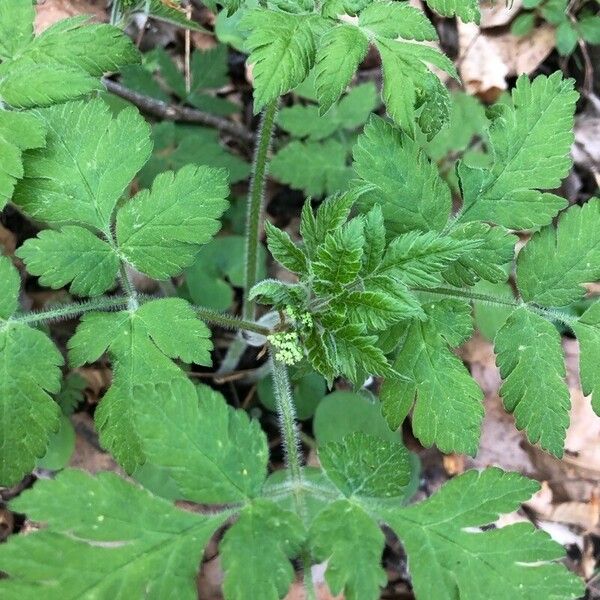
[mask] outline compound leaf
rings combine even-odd
[[[227,207],[228,184],[226,172],[222,169],[216,169],[203,166],[188,165],[176,173],[166,172],[156,178],[151,189],[141,192],[118,210],[116,231],[119,248],[127,260],[137,269],[156,279],[164,279],[177,274],[192,263],[200,245],[207,243],[217,233],[221,226],[219,219]]]
[[[563,80],[559,71],[549,77],[539,76],[531,81],[524,75],[519,78],[512,94],[513,106],[500,103],[496,117],[489,128],[489,140],[494,160],[492,167],[487,170],[470,168],[463,164],[459,168],[464,204],[459,222],[478,220],[490,221],[513,229],[535,228],[550,223],[553,217],[567,204],[565,200],[551,194],[545,194],[537,190],[557,188],[572,164],[569,153],[573,138],[573,115],[578,94],[573,90],[574,80]]]
[[[346,435],[340,442],[329,442],[319,449],[319,458],[321,465],[327,476],[341,492],[348,497],[357,496],[380,498],[398,497],[403,495],[405,486],[410,482],[410,468],[408,452],[400,442],[395,442],[373,435],[359,432]]]
[[[242,502],[259,494],[266,477],[268,456],[267,440],[257,421],[249,419],[245,411],[235,410],[227,405],[222,395],[207,386],[187,386],[171,386],[173,392],[168,401],[148,404],[137,416],[139,434],[143,440],[146,453],[153,465],[168,469],[186,499],[200,503],[224,504]]]
[[[226,515],[204,515],[180,510],[168,502],[122,479],[114,473],[106,472],[93,476],[78,470],[67,470],[57,475],[55,479],[39,481],[13,502],[13,510],[27,514],[31,519],[49,524],[47,528],[26,536],[15,536],[0,549],[0,560],[9,577],[0,581],[0,590],[5,598],[31,600],[42,595],[50,600],[69,598],[113,598],[123,600],[141,596],[156,600],[174,595],[185,600],[191,600],[197,596],[196,580],[198,567],[204,548],[215,531],[225,521]]]
[[[384,535],[377,523],[360,507],[353,504],[346,500],[339,500],[332,503],[319,513],[312,523],[309,534],[313,555],[320,561],[327,561],[327,569],[325,573],[325,579],[332,593],[337,595],[343,592],[346,600],[377,600],[380,596],[380,588],[386,584],[387,576],[381,565],[381,557],[385,544]]]
[[[356,190],[360,194],[359,201],[361,207],[367,209],[377,204],[381,205],[388,232],[394,236],[415,229],[441,231],[446,224],[451,211],[451,196],[449,188],[439,175],[437,167],[431,163],[419,145],[391,124],[374,115],[368,123],[353,150],[354,170],[360,179],[357,183]]]
[[[24,157],[26,177],[17,184],[13,200],[29,215],[42,221],[55,224],[76,223],[108,233],[112,214],[119,199],[133,178],[149,157],[151,150],[148,125],[135,108],[125,109],[113,119],[109,107],[101,100],[95,99],[87,102],[79,101],[33,111],[47,129],[46,145],[43,149],[27,151]]]
[[[600,199],[592,199],[583,206],[573,206],[562,214],[556,228],[549,226],[536,233],[519,254],[517,262],[517,276],[519,292],[526,301],[545,306],[561,307],[572,303],[582,298],[586,292],[583,284],[595,281],[600,278]]]
[[[40,284],[57,290],[71,281],[70,289],[71,293],[82,296],[93,296],[101,294],[113,286],[119,267],[119,257],[111,246],[86,229],[76,226],[66,226],[58,230],[47,230],[40,232],[36,238],[29,239],[17,250],[16,255],[26,263],[27,269],[32,275],[40,276]]]
[[[469,471],[445,484],[441,490],[425,501],[412,506],[387,510],[381,515],[400,538],[407,552],[416,597],[450,600],[460,597],[481,600],[492,597],[499,600],[537,600],[541,595],[552,600],[574,600],[583,594],[583,582],[563,566],[553,562],[564,555],[563,548],[529,523],[521,523],[483,532],[466,529],[487,525],[497,520],[500,514],[514,511],[538,489],[538,483],[514,473],[506,473],[496,468],[490,468],[481,472]]]
[[[6,486],[18,483],[23,476],[34,468],[38,459],[44,455],[51,434],[58,429],[60,411],[58,406],[48,394],[59,392],[62,378],[60,368],[63,362],[62,356],[51,340],[42,332],[10,319],[16,310],[20,283],[19,274],[8,258],[0,256],[0,280],[6,286],[0,299],[0,403],[0,411],[3,415],[0,431],[0,484]]]
[[[289,560],[297,556],[305,537],[304,527],[296,514],[281,508],[275,503],[260,498],[243,509],[238,520],[225,534],[220,546],[222,564],[225,575],[223,586],[226,600],[245,600],[249,597],[267,600],[278,600],[285,595],[294,579],[294,570]],[[259,545],[255,540],[261,540]]]
[[[542,448],[558,457],[562,456],[564,442],[569,421],[570,395],[565,379],[566,374],[560,336],[554,325],[526,308],[519,308],[512,313],[498,332],[495,339],[495,349],[497,356],[497,364],[504,382],[500,390],[506,409],[514,414],[516,425],[519,430],[525,430],[531,444],[539,443]]]

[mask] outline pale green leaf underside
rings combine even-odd
[[[171,597],[192,600],[197,596],[197,569],[205,547],[214,532],[224,520],[224,516],[208,516],[184,511],[107,471],[94,477],[81,471],[67,470],[52,480],[40,481],[14,502],[13,509],[26,513],[34,520],[48,524],[48,528],[26,536],[16,536],[0,548],[0,561],[10,578],[0,581],[1,597],[13,600],[32,600],[42,597],[52,600],[106,598],[125,600],[142,597],[157,600]]]
[[[197,393],[192,386],[172,385],[169,394],[164,396],[161,402],[148,404],[137,416],[138,428],[146,452],[152,464],[168,469],[186,499],[200,503],[224,504],[242,502],[258,494],[266,477],[268,454],[267,440],[257,421],[250,421],[245,411],[236,411],[227,405],[224,398],[207,386],[198,386]]]
[[[409,567],[416,596],[423,599],[454,600],[459,597],[474,600],[537,600],[541,597],[557,600],[576,600],[583,592],[583,585],[580,579],[567,571],[564,566],[551,562],[564,556],[563,548],[531,525],[522,523],[484,532],[464,529],[493,523],[500,514],[514,511],[537,490],[538,484],[515,473],[506,473],[493,467],[482,472],[470,471],[450,481],[428,500],[406,508],[387,510],[382,516],[400,538],[407,552]]]
[[[277,504],[261,499],[252,503],[241,512],[239,519],[226,533],[220,546],[221,558],[224,574],[223,590],[227,600],[246,600],[250,597],[265,600],[280,600],[287,592],[294,578],[294,571],[290,559],[296,557],[305,538],[305,531],[299,517],[294,513],[280,508]]]
[[[500,391],[506,409],[514,414],[517,428],[525,431],[530,442],[534,444],[539,442],[541,447],[558,457],[562,456],[565,437],[569,421],[570,395],[565,379],[566,374],[560,336],[554,325],[526,308],[519,308],[512,313],[497,334],[495,340],[495,349],[497,356],[497,362],[503,381]]]

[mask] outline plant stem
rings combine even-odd
[[[569,326],[577,322],[577,318],[553,309],[550,309],[527,303],[522,300],[508,297],[496,296],[485,294],[457,288],[448,288],[441,287],[437,288],[413,288],[420,292],[443,296],[447,298],[463,298],[473,302],[478,301],[494,306],[517,308],[525,308],[547,319],[557,321]]]
[[[127,295],[129,300],[128,305],[131,310],[136,310],[139,306],[137,290],[133,284],[127,271],[125,263],[121,262],[119,274],[119,279],[123,290]]]
[[[291,481],[300,487],[302,482],[300,439],[296,421],[295,407],[286,366],[271,356],[271,369],[273,380],[273,385],[281,433],[286,460],[286,465],[289,470]]]
[[[98,310],[103,311],[127,308],[132,300],[129,296],[119,296],[109,297],[103,296],[98,298],[63,305],[44,311],[31,312],[14,316],[9,321],[33,325],[38,323],[71,318],[84,313]],[[220,313],[204,307],[195,306],[194,309],[201,319],[229,328],[249,331],[267,336],[272,332],[266,327],[226,314]],[[135,297],[141,304],[155,299],[155,297],[140,295]]]
[[[279,100],[277,99],[270,102],[266,107],[262,115],[258,136],[253,165],[253,173],[249,191],[247,212],[244,298],[242,315],[246,319],[255,320],[255,302],[249,299],[250,289],[255,285],[257,278],[260,237],[260,229],[263,213],[263,203],[269,159],[274,123],[278,108]]]
[[[15,316],[9,320],[21,323],[32,324],[75,317],[80,314],[96,310],[110,310],[120,308],[126,308],[130,298],[123,296],[115,297],[102,297],[78,303],[72,303],[68,304],[44,311],[32,312]]]
[[[197,312],[198,316],[204,320],[221,326],[229,329],[250,331],[256,333],[266,336],[272,333],[270,329],[254,322],[243,319],[227,314],[218,312],[204,307],[194,306],[194,310]]]
[[[300,437],[296,421],[295,407],[286,366],[271,356],[271,366],[274,391],[279,419],[280,429],[286,460],[286,465],[289,471],[292,484],[294,500],[297,512],[302,519],[306,520],[306,508],[303,495],[304,494],[301,462],[302,458],[300,444]],[[307,599],[316,600],[316,594],[312,578],[310,550],[305,547],[301,553]]]

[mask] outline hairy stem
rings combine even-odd
[[[287,367],[281,362],[271,356],[271,369],[273,380],[273,385],[281,433],[286,460],[286,465],[290,474],[290,480],[300,488],[303,480],[301,466],[302,459],[300,447],[300,439],[296,421],[296,414],[294,402],[288,376]]]
[[[128,305],[131,310],[135,310],[139,307],[138,294],[132,281],[127,270],[125,263],[121,262],[119,274],[119,279],[123,290],[126,294],[129,300]]]
[[[248,198],[246,234],[245,272],[243,318],[254,320],[255,316],[255,302],[249,299],[250,289],[256,284],[258,265],[258,252],[260,240],[260,228],[262,220],[264,195],[274,123],[278,108],[279,99],[275,99],[268,104],[263,113],[259,130],[253,165],[253,173]]]
[[[558,321],[568,326],[574,324],[579,319],[556,310],[550,309],[527,303],[522,300],[513,298],[506,296],[495,296],[457,288],[450,288],[441,287],[437,288],[415,288],[416,291],[438,295],[448,298],[463,298],[472,301],[477,301],[494,306],[516,308],[523,307],[533,312],[550,320]]]
[[[214,311],[204,307],[194,306],[194,308],[200,318],[204,320],[221,326],[229,329],[250,331],[256,333],[266,336],[270,334],[271,330],[268,328],[249,320],[241,319],[231,315]]]
[[[302,460],[299,431],[296,422],[296,415],[294,402],[286,366],[271,356],[271,367],[280,429],[286,460],[286,465],[290,475],[290,480],[292,484],[293,496],[296,509],[301,518],[305,521],[306,511],[302,471]],[[308,600],[316,600],[316,594],[312,578],[310,550],[305,547],[301,554],[304,576],[304,584]]]
[[[43,311],[31,312],[13,317],[10,320],[31,325],[51,321],[71,318],[87,312],[98,310],[111,310],[125,308],[128,304],[129,298],[125,296],[117,296],[113,297],[103,297],[92,299],[78,303],[72,303]]]
[[[14,316],[9,321],[33,325],[40,323],[72,318],[91,311],[105,311],[130,307],[131,301],[131,296],[117,296],[109,297],[104,296],[84,301],[57,306],[48,310],[31,312]],[[220,313],[204,307],[195,306],[194,309],[199,317],[204,320],[228,328],[248,331],[267,336],[272,332],[267,327],[226,314]],[[140,304],[156,299],[151,296],[139,295],[135,297]]]

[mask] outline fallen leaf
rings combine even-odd
[[[60,20],[78,15],[91,15],[95,21],[106,21],[106,4],[105,0],[45,0],[37,4],[36,8],[35,31],[38,34]]]
[[[464,23],[459,20],[457,24],[458,30],[459,52],[458,68],[468,94],[479,96],[485,102],[494,102],[504,90],[508,89],[507,77],[534,71],[555,46],[555,29],[548,25],[542,25],[534,29],[529,35],[518,37],[508,32],[499,34],[485,30],[473,23]]]
[[[522,0],[515,0],[508,6],[503,2],[482,2],[480,6],[481,13],[480,28],[484,29],[508,25],[521,9],[523,4]]]

